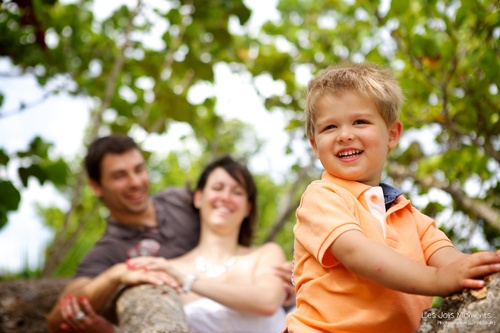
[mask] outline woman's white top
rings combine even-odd
[[[271,316],[264,316],[240,312],[227,307],[208,298],[202,298],[184,305],[184,309],[192,333],[276,333],[284,328],[286,314],[282,306]]]

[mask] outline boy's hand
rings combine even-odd
[[[500,252],[481,252],[470,255],[464,254],[452,247],[444,247],[431,256],[426,265],[410,259],[384,245],[366,238],[361,232],[354,230],[349,230],[340,235],[331,246],[330,251],[346,268],[352,272],[391,289],[407,293],[431,296],[447,296],[466,288],[476,289],[484,286],[483,277],[500,271]]]
[[[436,274],[436,279],[440,296],[447,296],[467,288],[474,289],[482,288],[485,284],[483,277],[500,271],[500,251],[495,252],[480,252],[469,255],[459,259],[451,263],[438,268]]]

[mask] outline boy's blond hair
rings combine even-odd
[[[385,122],[389,125],[393,123],[399,119],[399,111],[403,102],[403,95],[398,83],[391,71],[382,68],[374,64],[366,63],[360,64],[347,64],[328,67],[322,71],[314,78],[309,82],[305,109],[306,117],[306,133],[309,138],[313,137],[315,133],[315,106],[319,99],[327,94],[338,95],[348,92],[352,92],[357,93],[372,99]]]

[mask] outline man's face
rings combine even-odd
[[[101,184],[91,182],[93,189],[110,211],[112,217],[123,217],[129,214],[141,214],[145,212],[148,206],[149,200],[149,178],[144,159],[141,152],[137,149],[133,149],[121,154],[113,154],[109,153],[105,155],[101,163]]]

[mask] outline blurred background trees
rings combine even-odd
[[[95,136],[112,132],[137,134],[143,140],[151,136],[164,135],[180,124],[188,125],[193,131],[181,138],[185,148],[161,156],[152,152],[148,155],[154,191],[170,185],[184,186],[188,180],[194,182],[202,166],[214,157],[227,152],[250,161],[258,155],[264,140],[272,140],[276,133],[264,133],[241,121],[224,119],[214,92],[216,68],[223,66],[232,72],[248,76],[268,113],[281,113],[288,121],[286,128],[276,128],[276,132],[285,131],[290,142],[282,153],[291,167],[279,179],[264,172],[255,173],[260,192],[260,214],[257,243],[275,239],[292,256],[294,212],[305,186],[320,175],[321,169],[308,151],[296,155],[296,142],[304,142],[303,113],[305,85],[312,76],[329,65],[345,61],[371,61],[393,69],[406,95],[402,116],[405,132],[398,149],[391,156],[386,171],[387,182],[392,182],[413,199],[415,206],[434,218],[463,251],[499,247],[500,217],[500,61],[500,6],[497,1],[475,0],[464,1],[278,0],[279,20],[266,21],[258,32],[248,28],[252,0],[148,1],[130,1],[120,6],[108,17],[99,20],[91,5],[95,1],[3,0],[0,13],[0,57],[10,60],[11,72],[2,74],[0,80],[7,82],[10,76],[32,75],[45,92],[44,98],[63,94],[90,99],[89,121],[81,151]],[[0,228],[8,223],[8,213],[16,210],[30,178],[52,184],[68,199],[70,208],[64,210],[57,206],[38,207],[39,214],[55,234],[39,276],[70,276],[78,261],[104,230],[106,211],[89,191],[81,164],[82,152],[70,158],[52,154],[53,143],[36,136],[24,151],[10,152],[0,146],[0,170],[16,165],[17,175],[0,172]],[[2,105],[7,96],[0,90],[0,120],[30,109],[29,98],[19,103],[19,108],[8,115]],[[473,235],[485,240],[479,244],[471,241]],[[279,92],[268,88],[270,84],[280,87]]]

